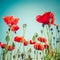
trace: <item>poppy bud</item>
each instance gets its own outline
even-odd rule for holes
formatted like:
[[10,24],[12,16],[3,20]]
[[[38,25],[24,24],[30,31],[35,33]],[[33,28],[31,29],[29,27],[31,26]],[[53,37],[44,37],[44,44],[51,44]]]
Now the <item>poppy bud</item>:
[[58,24],[56,27],[57,31],[58,29]]

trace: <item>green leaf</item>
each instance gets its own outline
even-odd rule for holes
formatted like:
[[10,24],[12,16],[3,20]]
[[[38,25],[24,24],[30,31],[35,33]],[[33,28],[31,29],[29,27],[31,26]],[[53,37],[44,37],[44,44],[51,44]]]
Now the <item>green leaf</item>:
[[6,38],[7,44],[10,40],[10,36],[8,35],[7,34]]
[[38,37],[38,33],[35,33],[35,37],[37,38]]
[[33,35],[32,40],[35,41],[35,36],[34,37]]
[[15,43],[13,41],[12,46],[15,47]]

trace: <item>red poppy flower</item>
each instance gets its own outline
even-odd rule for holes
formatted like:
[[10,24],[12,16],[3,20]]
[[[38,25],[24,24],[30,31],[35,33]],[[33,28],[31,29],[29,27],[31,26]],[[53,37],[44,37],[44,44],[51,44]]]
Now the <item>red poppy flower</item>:
[[10,26],[11,25],[16,25],[18,22],[19,18],[15,18],[12,16],[5,16],[4,19],[5,23]]
[[25,39],[24,42],[24,46],[27,46],[28,43]]
[[37,50],[42,50],[40,51],[44,50],[44,46],[39,43],[35,43],[37,44],[34,44],[34,48]]
[[8,44],[1,44],[1,48],[4,48],[2,49],[6,48],[6,45]]
[[13,41],[20,42],[22,41],[22,37],[20,36],[16,36],[14,39],[15,40]]
[[2,44],[2,43],[1,41],[0,44],[0,48]]
[[8,50],[11,51],[15,49],[16,48],[12,46],[8,46]]
[[44,44],[44,47],[45,49],[49,47],[49,45],[48,44]]
[[18,23],[19,19],[20,18],[16,18],[12,21],[11,25],[16,25]]
[[30,44],[35,44],[37,42],[30,40]]
[[13,16],[6,16],[5,15],[4,20],[7,25],[11,25],[12,21],[14,20]]
[[39,36],[38,41],[46,43],[47,42],[46,38],[42,37],[40,37]]
[[56,24],[54,22],[54,14],[51,12],[46,12],[42,15],[38,15],[36,18],[36,21],[43,24],[51,24],[56,26]]
[[14,32],[18,30],[20,28],[16,25],[12,25],[11,30]]
[[37,22],[42,23],[42,17],[43,19],[42,15],[38,15],[37,17],[36,15],[36,20]]

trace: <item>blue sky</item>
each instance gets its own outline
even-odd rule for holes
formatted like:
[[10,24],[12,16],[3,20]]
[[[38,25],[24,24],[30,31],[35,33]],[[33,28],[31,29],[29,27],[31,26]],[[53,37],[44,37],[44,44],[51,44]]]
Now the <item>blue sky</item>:
[[5,16],[8,16],[13,15],[15,17],[19,17],[20,19],[19,24],[18,24],[20,28],[20,29],[17,33],[16,35],[22,35],[22,24],[25,24],[26,22],[27,26],[26,37],[27,39],[31,39],[35,32],[39,32],[40,31],[42,27],[41,28],[41,24],[37,23],[36,20],[36,16],[40,14],[42,14],[47,11],[49,11],[53,12],[55,16],[55,20],[56,24],[60,25],[60,0],[0,0],[0,41],[4,42],[5,40],[6,32],[8,28],[8,27],[3,20],[4,15]]

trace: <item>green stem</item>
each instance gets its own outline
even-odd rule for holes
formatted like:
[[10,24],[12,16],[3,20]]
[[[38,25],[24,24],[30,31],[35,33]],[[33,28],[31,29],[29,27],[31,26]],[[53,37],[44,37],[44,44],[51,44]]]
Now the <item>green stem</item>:
[[36,50],[36,54],[37,52],[36,56],[36,60],[38,60],[38,50]]
[[[25,24],[23,24],[23,39],[25,37],[26,29],[27,25]],[[24,58],[25,60],[25,48],[23,44],[23,48]]]
[[6,60],[6,54],[4,54],[4,56],[3,60]]
[[7,55],[6,51],[4,51],[3,56],[3,60],[7,60]]
[[10,52],[10,60],[12,60],[12,52]]
[[48,42],[50,46],[51,50],[52,48],[52,39],[50,35],[50,31],[49,26],[46,26],[47,30]]
[[37,60],[38,60],[38,50],[37,52]]
[[43,57],[44,60],[45,60],[44,51],[42,51]]
[[36,55],[35,57],[36,53],[36,50],[34,50],[34,60],[37,60],[35,59]]

